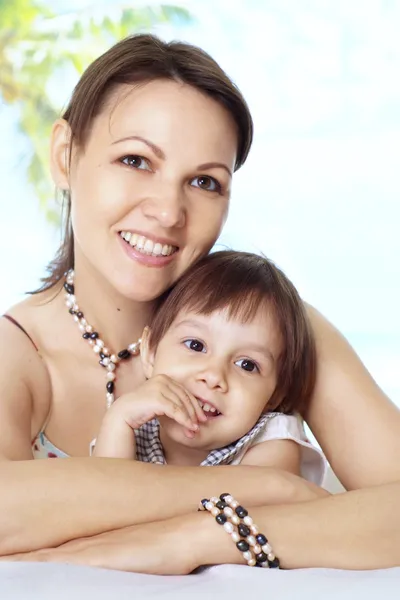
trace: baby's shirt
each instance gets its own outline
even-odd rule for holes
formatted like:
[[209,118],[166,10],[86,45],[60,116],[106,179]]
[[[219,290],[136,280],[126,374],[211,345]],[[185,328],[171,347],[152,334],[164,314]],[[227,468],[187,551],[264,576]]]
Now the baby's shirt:
[[[305,433],[303,421],[299,415],[288,415],[280,413],[266,413],[261,417],[250,431],[234,443],[223,448],[212,450],[200,466],[239,465],[247,451],[258,444],[272,440],[285,439],[295,441],[301,448],[301,475],[304,479],[321,486],[324,480],[327,468],[326,460],[322,452],[309,441]],[[135,430],[137,454],[137,460],[149,463],[166,464],[162,446],[159,435],[159,421],[154,419]]]

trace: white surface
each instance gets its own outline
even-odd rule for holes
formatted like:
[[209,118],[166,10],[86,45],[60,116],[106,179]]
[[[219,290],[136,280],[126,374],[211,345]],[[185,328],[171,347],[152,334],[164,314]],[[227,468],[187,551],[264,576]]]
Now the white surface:
[[147,598],[161,598],[165,600],[192,600],[210,598],[221,600],[231,600],[247,598],[268,598],[280,600],[392,600],[400,598],[400,568],[374,571],[344,571],[317,569],[290,571],[269,571],[229,565],[210,568],[198,574],[182,577],[161,577],[62,565],[34,563],[0,563],[0,596],[2,600],[92,600],[128,600]]

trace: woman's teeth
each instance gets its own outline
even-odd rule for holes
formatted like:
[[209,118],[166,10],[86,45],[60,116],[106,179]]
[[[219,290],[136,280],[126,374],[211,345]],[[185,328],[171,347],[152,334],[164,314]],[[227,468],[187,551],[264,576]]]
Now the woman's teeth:
[[147,255],[160,256],[168,256],[176,252],[178,248],[174,246],[168,245],[162,245],[161,243],[155,242],[143,236],[141,236],[135,233],[121,231],[119,235],[128,243],[138,251],[142,253]]
[[205,402],[198,400],[198,403],[201,408],[202,408],[203,412],[210,414],[210,416],[219,416],[221,413],[214,407]]

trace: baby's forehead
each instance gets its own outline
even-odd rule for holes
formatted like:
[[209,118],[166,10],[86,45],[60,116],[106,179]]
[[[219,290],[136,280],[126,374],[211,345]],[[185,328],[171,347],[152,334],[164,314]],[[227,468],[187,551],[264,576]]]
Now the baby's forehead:
[[233,307],[229,305],[211,310],[197,310],[193,308],[181,308],[178,312],[171,323],[171,327],[177,327],[187,325],[206,325],[211,328],[224,321],[227,325],[231,324],[250,325],[256,324],[262,327],[262,323],[269,324],[273,318],[275,321],[275,310],[270,301],[266,300],[260,302],[257,307],[253,306],[249,308],[244,305],[241,308],[237,306]]

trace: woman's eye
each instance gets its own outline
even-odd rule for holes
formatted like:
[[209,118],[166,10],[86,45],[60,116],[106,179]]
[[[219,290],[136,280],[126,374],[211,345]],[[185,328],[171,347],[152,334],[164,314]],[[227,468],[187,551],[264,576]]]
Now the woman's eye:
[[235,363],[238,366],[244,370],[248,372],[255,372],[255,371],[259,372],[259,368],[255,362],[248,359],[241,359]]
[[222,193],[222,187],[220,183],[212,177],[203,175],[195,177],[191,182],[191,186],[192,185],[206,191],[211,192],[215,192]]
[[185,346],[191,350],[197,352],[203,352],[205,348],[204,349],[204,344],[198,340],[194,339],[189,339],[184,342]]
[[126,165],[140,170],[151,170],[149,163],[146,158],[136,155],[128,155],[121,159],[121,162]]

